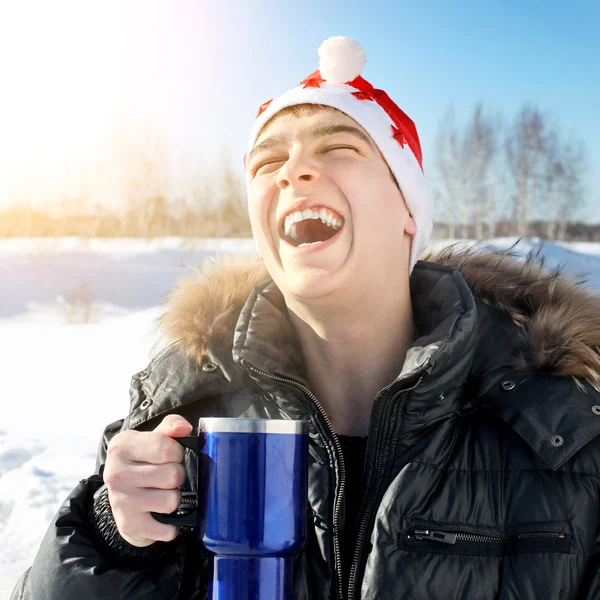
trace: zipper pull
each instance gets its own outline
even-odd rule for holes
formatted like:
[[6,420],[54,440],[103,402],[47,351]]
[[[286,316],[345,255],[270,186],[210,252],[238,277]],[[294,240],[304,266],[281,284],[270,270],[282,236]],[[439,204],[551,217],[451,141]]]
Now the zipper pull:
[[455,544],[457,539],[457,534],[453,533],[443,532],[439,531],[423,530],[415,530],[414,535],[415,539],[419,540],[423,540],[423,539],[451,544]]

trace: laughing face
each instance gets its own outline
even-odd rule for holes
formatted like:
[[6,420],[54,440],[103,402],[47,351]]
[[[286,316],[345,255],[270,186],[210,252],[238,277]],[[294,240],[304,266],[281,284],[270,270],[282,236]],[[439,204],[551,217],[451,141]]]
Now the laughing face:
[[411,237],[416,230],[401,193],[384,159],[366,131],[351,118],[337,110],[327,107],[303,106],[278,114],[263,128],[247,161],[250,218],[255,239],[269,273],[284,295],[309,300],[340,293],[374,291],[407,277]]

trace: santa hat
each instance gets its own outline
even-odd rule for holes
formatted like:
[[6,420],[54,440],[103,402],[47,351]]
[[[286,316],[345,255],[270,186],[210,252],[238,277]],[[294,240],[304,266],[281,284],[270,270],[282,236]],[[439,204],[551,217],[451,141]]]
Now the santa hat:
[[429,244],[432,230],[432,221],[423,169],[420,141],[414,123],[389,97],[383,90],[375,88],[360,75],[367,60],[364,51],[359,43],[349,37],[337,36],[326,39],[319,48],[320,63],[319,68],[296,86],[277,97],[266,102],[260,106],[249,141],[248,152],[252,150],[260,132],[269,119],[285,107],[301,104],[319,104],[335,108],[352,118],[363,127],[375,142],[395,177],[404,197],[410,213],[416,223],[416,233],[412,238],[409,272]]

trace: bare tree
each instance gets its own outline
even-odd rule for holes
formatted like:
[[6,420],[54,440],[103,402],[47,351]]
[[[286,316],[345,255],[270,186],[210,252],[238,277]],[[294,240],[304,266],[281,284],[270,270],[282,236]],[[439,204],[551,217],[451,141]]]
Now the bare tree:
[[453,238],[459,235],[464,238],[472,236],[471,227],[473,223],[475,236],[481,240],[484,236],[484,225],[488,224],[488,231],[496,231],[496,203],[495,177],[492,171],[492,167],[496,168],[495,161],[499,136],[498,122],[484,115],[483,105],[479,103],[475,108],[462,136],[457,131],[454,120],[454,112],[452,108],[447,110],[441,122],[436,140],[435,156],[436,178],[437,185],[434,189],[433,196],[440,206],[438,221],[445,217],[448,227],[448,236]]
[[483,225],[487,215],[489,219],[490,210],[495,213],[495,199],[489,188],[489,175],[490,167],[496,151],[496,141],[497,137],[493,122],[483,115],[483,108],[480,102],[475,108],[464,135],[461,161],[462,167],[463,195],[463,237],[468,237],[470,215],[474,216],[475,237],[480,240],[484,238]]
[[456,220],[460,182],[459,175],[459,140],[455,125],[454,109],[450,106],[446,111],[441,121],[436,140],[434,165],[437,171],[438,186],[434,190],[434,195],[440,206],[439,212],[436,216],[438,221],[444,217],[448,225],[448,237],[456,238]]
[[198,227],[197,231],[202,231],[204,236],[217,236],[215,224],[207,222],[207,216],[214,210],[215,204],[215,200],[214,183],[207,173],[205,169],[198,169],[194,177],[191,194],[191,211],[195,216]]
[[225,148],[222,153],[220,169],[218,173],[219,181],[219,208],[218,212],[220,235],[225,236],[244,234],[250,234],[245,188],[245,183],[240,170],[236,170],[232,161],[230,148]]
[[468,136],[463,138],[460,163],[461,167],[460,173],[461,189],[462,193],[461,198],[461,224],[462,222],[461,236],[464,240],[469,237],[469,224],[471,220],[472,205],[476,180],[476,171],[478,167],[476,163],[479,157],[477,149],[472,147],[477,144]]
[[490,133],[490,161],[482,184],[485,201],[482,220],[486,227],[486,236],[491,238],[496,237],[499,224],[506,209],[507,187],[507,177],[504,153],[500,152],[500,142],[503,138],[504,122],[501,114],[497,114],[489,120],[491,128]]
[[560,198],[560,202],[558,218],[557,236],[558,240],[565,240],[567,224],[571,221],[575,220],[579,211],[585,205],[585,195],[584,176],[587,165],[585,158],[586,154],[584,143],[572,141],[562,145],[560,153],[562,170],[558,193]]
[[532,205],[539,193],[543,182],[543,171],[544,153],[547,141],[548,120],[536,107],[524,106],[520,110],[516,117],[505,143],[507,162],[514,181],[515,191],[513,206],[513,218],[515,222],[518,235],[525,235]]
[[157,223],[164,215],[164,207],[167,197],[167,187],[169,171],[167,144],[163,137],[147,123],[131,121],[120,121],[111,140],[111,153],[112,163],[111,167],[119,182],[120,196],[122,201],[123,225],[125,230],[151,233],[152,227],[157,228]]
[[580,209],[584,204],[584,186],[583,179],[586,168],[585,149],[581,143],[576,141],[563,142],[557,128],[553,128],[546,134],[543,158],[543,175],[538,204],[545,226],[544,235],[549,239],[557,239],[564,240],[568,223],[576,220]]
[[40,188],[35,162],[29,162],[31,163],[18,165],[11,174],[11,178],[9,181],[9,198],[13,205],[17,205],[21,224],[21,235],[28,237],[32,237],[35,233],[34,213],[39,200],[39,192]]
[[565,175],[564,166],[560,156],[559,141],[557,132],[555,130],[548,133],[545,151],[545,169],[543,182],[544,184],[544,202],[543,213],[546,217],[546,238],[552,240],[556,239],[558,227],[560,198],[561,183]]

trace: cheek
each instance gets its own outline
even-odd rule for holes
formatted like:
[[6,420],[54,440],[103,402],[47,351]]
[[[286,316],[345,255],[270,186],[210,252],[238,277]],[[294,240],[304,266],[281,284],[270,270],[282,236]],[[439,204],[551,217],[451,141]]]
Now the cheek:
[[248,210],[250,222],[253,230],[256,232],[260,223],[260,211],[259,204],[255,196],[250,196],[248,200]]
[[268,229],[274,221],[277,206],[276,199],[276,187],[271,185],[267,185],[263,182],[252,183],[250,188],[249,201],[249,214],[251,223],[255,231]]
[[259,218],[260,216],[265,210],[267,194],[267,190],[264,184],[261,180],[257,179],[250,183],[249,192],[249,211],[252,219]]
[[401,233],[407,213],[401,194],[393,182],[389,185],[379,185],[374,182],[372,186],[363,186],[357,185],[353,188],[352,209],[353,220],[355,220],[357,228],[368,233],[372,244],[386,246],[396,237],[401,237]]

